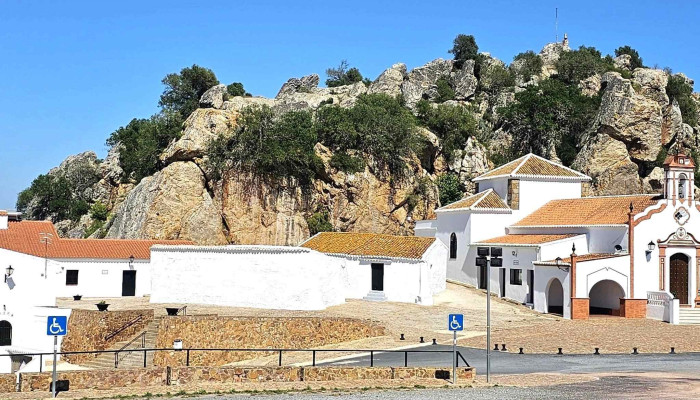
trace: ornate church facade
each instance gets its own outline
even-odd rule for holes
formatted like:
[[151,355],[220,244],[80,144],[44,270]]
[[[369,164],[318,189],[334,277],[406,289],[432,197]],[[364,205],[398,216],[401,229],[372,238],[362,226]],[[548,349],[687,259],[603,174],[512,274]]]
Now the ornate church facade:
[[[492,293],[527,305],[540,312],[562,314],[565,318],[585,319],[594,314],[613,315],[630,318],[653,318],[675,323],[700,322],[700,204],[695,200],[694,183],[695,165],[690,157],[680,154],[670,156],[664,161],[665,179],[662,193],[591,197],[582,197],[582,187],[591,179],[579,172],[534,155],[530,154],[474,178],[478,193],[437,209],[437,219],[417,222],[416,236],[436,236],[448,246],[447,279],[485,289],[490,278]],[[476,248],[485,246],[503,248],[503,267],[476,267]]]

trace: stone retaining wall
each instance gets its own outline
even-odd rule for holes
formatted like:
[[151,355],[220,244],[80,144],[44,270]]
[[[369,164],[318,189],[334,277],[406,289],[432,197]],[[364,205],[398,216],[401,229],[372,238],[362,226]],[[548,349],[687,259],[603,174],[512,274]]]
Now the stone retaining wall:
[[[147,324],[153,319],[154,310],[109,311],[105,312],[77,309],[72,311],[68,323],[68,332],[62,341],[61,352],[80,351],[105,350],[115,343],[129,339],[146,328]],[[67,361],[74,364],[81,364],[95,357],[95,354],[76,354],[61,356]],[[106,336],[114,332],[139,316],[144,316],[139,322],[126,329],[110,340],[105,340]]]
[[16,391],[16,381],[17,377],[16,374],[0,374],[0,393],[8,393]]
[[[450,379],[452,368],[373,367],[203,367],[154,367],[143,369],[93,370],[62,371],[58,373],[58,381],[67,380],[69,384],[69,390],[89,389],[102,390],[123,387],[137,387],[183,385],[201,382],[231,383],[238,382],[266,382],[337,381],[364,380],[420,379],[436,379],[443,380]],[[51,372],[44,373],[23,373],[20,380],[22,392],[49,391],[51,380]],[[5,393],[15,392],[15,374],[0,375],[0,390]],[[472,381],[475,375],[474,368],[457,368],[458,379]]]
[[[157,348],[172,348],[174,340],[180,339],[184,348],[285,348],[289,349],[312,348],[332,344],[385,335],[385,328],[373,322],[364,320],[347,318],[283,318],[196,316],[175,316],[162,318],[157,338]],[[190,366],[219,366],[234,362],[261,357],[269,354],[262,352],[195,352],[190,352]],[[154,357],[154,364],[161,366],[186,366],[186,352],[157,352]]]

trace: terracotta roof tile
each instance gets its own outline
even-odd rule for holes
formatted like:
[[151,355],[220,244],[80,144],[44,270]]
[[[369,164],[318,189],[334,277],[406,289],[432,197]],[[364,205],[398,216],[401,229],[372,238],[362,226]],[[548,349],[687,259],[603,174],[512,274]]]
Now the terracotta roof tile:
[[0,216],[8,216],[8,212],[5,210],[0,210]]
[[575,199],[555,200],[551,201],[513,225],[514,226],[578,226],[627,224],[630,202],[634,207],[634,214],[640,213],[648,207],[657,203],[659,195],[635,195],[630,196],[588,197]]
[[578,236],[580,234],[511,234],[480,241],[478,243],[491,244],[533,244],[533,245],[546,243]]
[[552,177],[575,178],[582,180],[590,180],[589,177],[579,172],[530,153],[513,161],[481,175],[473,180],[477,181],[502,176],[515,177]]
[[413,259],[420,259],[428,248],[435,242],[435,238],[408,236],[399,236],[382,234],[362,233],[321,232],[300,245],[324,253],[363,256],[391,257]]
[[671,167],[690,168],[694,168],[695,164],[692,158],[687,156],[683,154],[677,154],[675,155],[669,155],[665,160],[663,165]]
[[[138,240],[116,239],[63,239],[59,237],[52,223],[48,221],[10,221],[7,229],[0,229],[0,248],[44,258],[46,250],[49,258],[112,259],[127,259],[132,255],[137,259],[150,259],[150,247],[156,244],[168,244],[172,245],[185,244],[194,244],[190,241],[174,240]],[[40,242],[40,233],[49,233],[53,236],[48,246]]]
[[[628,256],[628,254],[603,253],[602,253],[592,253],[590,254],[580,255],[575,258],[577,263],[596,260]],[[571,259],[570,255],[565,256],[567,257],[562,257],[562,263],[565,265],[570,265]],[[547,261],[543,261],[542,263],[552,264],[556,263],[556,260],[551,260]]]
[[510,209],[492,188],[487,190],[467,197],[440,208],[439,210],[452,210],[463,209],[467,210],[482,209]]

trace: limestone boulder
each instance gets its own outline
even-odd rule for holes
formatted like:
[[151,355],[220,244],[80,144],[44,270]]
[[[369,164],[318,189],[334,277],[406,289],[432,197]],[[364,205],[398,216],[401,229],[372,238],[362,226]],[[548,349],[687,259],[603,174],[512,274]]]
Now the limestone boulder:
[[226,85],[222,84],[214,86],[206,91],[201,97],[199,101],[200,107],[205,108],[211,108],[220,109],[223,105],[225,96],[227,95],[227,90]]
[[631,56],[627,54],[623,54],[619,56],[618,56],[613,59],[614,66],[619,69],[624,70],[630,71],[632,70],[631,65]]
[[643,182],[644,192],[649,193],[660,193],[663,191],[663,187],[665,178],[664,170],[660,167],[655,167],[648,176],[643,178]]
[[455,98],[459,100],[466,100],[470,98],[475,94],[478,84],[478,80],[474,74],[474,67],[475,63],[474,60],[466,60],[463,64],[461,69],[451,72],[450,80],[455,93]]
[[368,89],[368,93],[372,94],[379,93],[383,93],[393,97],[395,97],[401,94],[401,86],[406,76],[407,69],[405,64],[401,63],[398,63],[393,65],[378,76]]
[[601,75],[597,74],[594,75],[580,81],[578,86],[581,90],[582,94],[591,97],[596,95],[600,92],[602,85],[602,80]]
[[644,186],[638,174],[638,166],[631,160],[626,146],[622,141],[616,140],[605,134],[601,134],[594,137],[584,145],[572,164],[573,168],[591,177],[592,181],[587,195],[618,195],[640,193],[644,193]]
[[475,193],[475,184],[470,180],[488,171],[494,167],[489,160],[487,150],[476,138],[470,136],[463,150],[456,154],[449,166],[450,170],[458,174],[461,182],[465,187],[467,194],[471,194]]
[[563,52],[570,51],[568,44],[568,40],[564,39],[566,40],[560,43],[556,42],[545,45],[539,54],[543,62],[542,73],[542,77],[548,77],[557,73],[556,66],[556,62],[559,60],[560,56]]
[[210,108],[199,108],[192,113],[185,122],[182,136],[167,147],[160,156],[160,159],[167,164],[177,161],[186,161],[201,158],[205,155],[208,143],[219,136],[232,134],[235,127],[238,114],[237,112]]
[[240,112],[245,109],[251,107],[258,107],[263,106],[274,107],[277,103],[276,99],[272,99],[256,96],[257,97],[240,96],[236,96],[231,98],[223,103],[222,109],[228,111]]
[[428,63],[420,67],[415,68],[409,72],[401,87],[401,92],[405,103],[408,108],[414,110],[417,103],[426,95],[430,92],[434,93],[436,84],[439,78],[445,78],[449,80],[453,65],[453,60],[446,60],[439,58]]
[[318,74],[312,74],[299,78],[291,78],[283,85],[278,93],[275,98],[278,99],[285,96],[295,93],[300,92],[309,92],[318,87],[319,81],[320,83],[320,78]]
[[193,162],[174,162],[152,176],[145,178],[129,192],[124,201],[116,208],[113,222],[107,234],[107,238],[134,239],[176,239],[191,240],[199,244],[217,245],[227,243],[223,230],[221,214],[207,188],[204,175],[200,168]]
[[669,104],[669,99],[666,93],[666,86],[668,82],[668,76],[665,71],[659,69],[637,68],[633,73],[632,78],[632,82],[640,87],[639,93],[649,99],[657,102],[661,104]]

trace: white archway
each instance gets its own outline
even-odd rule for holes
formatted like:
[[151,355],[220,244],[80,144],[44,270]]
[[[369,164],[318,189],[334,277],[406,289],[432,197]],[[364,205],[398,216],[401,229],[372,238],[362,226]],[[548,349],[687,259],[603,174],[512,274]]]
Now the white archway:
[[558,278],[554,278],[547,284],[546,297],[547,313],[563,314],[564,297],[564,293],[563,286]]
[[625,291],[620,285],[620,284],[612,280],[606,279],[598,282],[592,286],[588,294],[589,298],[590,314],[615,315],[620,306],[620,298],[625,298]]

